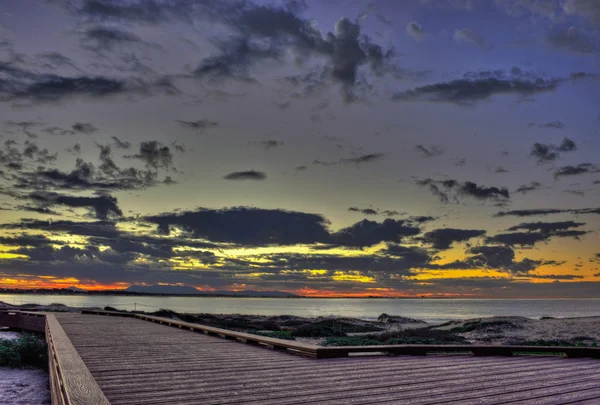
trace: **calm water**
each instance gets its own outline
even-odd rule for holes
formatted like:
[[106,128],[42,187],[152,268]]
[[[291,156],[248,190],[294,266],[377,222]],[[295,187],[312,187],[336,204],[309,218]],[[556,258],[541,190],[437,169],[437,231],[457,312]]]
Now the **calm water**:
[[153,311],[160,308],[173,310],[178,312],[231,313],[267,315],[280,315],[284,314],[309,317],[333,315],[372,319],[383,313],[405,316],[433,322],[441,322],[449,320],[506,315],[515,315],[536,318],[544,316],[565,317],[600,316],[600,299],[524,299],[518,300],[480,299],[308,299],[187,297],[94,296],[22,295],[0,295],[0,301],[15,304],[31,303],[48,304],[57,302],[76,307],[98,307],[111,306],[119,309]]

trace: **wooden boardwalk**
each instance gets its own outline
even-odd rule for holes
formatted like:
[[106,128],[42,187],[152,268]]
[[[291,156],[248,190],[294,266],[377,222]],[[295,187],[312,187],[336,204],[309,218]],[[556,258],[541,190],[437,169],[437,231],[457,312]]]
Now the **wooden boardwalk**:
[[136,319],[93,315],[56,314],[57,319],[106,397],[111,404],[316,404],[502,404],[506,403],[549,404],[583,403],[600,404],[600,361],[592,359],[571,359],[552,357],[538,357],[406,356],[326,359],[317,360],[289,354]]
[[98,404],[263,404],[267,405],[316,404],[482,404],[600,404],[600,361],[596,359],[530,356],[484,357],[463,355],[393,356],[369,356],[315,359],[291,354],[282,350],[268,350],[263,347],[220,338],[190,330],[190,324],[161,320],[179,328],[136,318],[67,313],[24,315],[21,324],[40,331],[45,321],[51,356],[51,373],[53,404],[85,405]]

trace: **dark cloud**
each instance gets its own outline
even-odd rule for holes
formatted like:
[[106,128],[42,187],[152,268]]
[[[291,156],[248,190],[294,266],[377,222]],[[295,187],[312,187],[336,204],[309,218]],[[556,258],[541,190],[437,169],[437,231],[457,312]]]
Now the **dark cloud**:
[[571,152],[576,150],[576,146],[575,142],[570,139],[565,137],[560,145],[546,144],[536,143],[533,145],[529,156],[537,159],[538,164],[540,164],[556,160],[560,156],[559,152]]
[[298,166],[293,169],[296,171],[303,171],[307,170],[307,166],[303,165],[299,166]]
[[446,150],[442,147],[438,145],[432,145],[428,147],[426,147],[422,145],[417,145],[416,147],[415,145],[415,150],[421,154],[424,157],[428,158],[442,155],[445,151]]
[[194,121],[183,121],[179,120],[178,123],[185,128],[195,130],[201,133],[208,129],[218,126],[217,122],[204,119],[200,120]]
[[546,36],[546,43],[553,47],[570,52],[584,54],[589,54],[598,51],[598,47],[595,40],[590,36],[587,35],[577,28],[573,26],[565,30],[555,30]]
[[[16,178],[15,188],[23,189],[46,190],[50,189],[87,190],[95,191],[110,190],[122,190],[141,189],[158,185],[157,173],[150,170],[140,170],[133,167],[121,168],[114,162],[110,146],[104,145],[98,145],[100,151],[98,167],[91,163],[78,158],[74,169],[69,172],[62,171],[58,169],[51,169],[39,168],[35,171],[29,172],[22,171]],[[2,157],[0,153],[0,163]]]
[[567,176],[571,176],[589,173],[596,173],[600,171],[600,170],[596,165],[589,163],[583,163],[575,166],[570,165],[562,167],[558,169],[554,172],[554,177],[557,178]]
[[249,68],[255,64],[269,59],[274,60],[278,60],[281,56],[281,51],[273,45],[268,46],[265,50],[264,44],[252,42],[245,37],[240,39],[230,40],[221,45],[222,51],[220,55],[207,58],[203,60],[193,72],[196,77],[210,77],[214,79],[236,79],[248,82],[256,81],[250,77]]
[[267,177],[266,173],[258,171],[252,170],[247,171],[233,172],[226,175],[223,179],[230,180],[265,180]]
[[170,170],[173,166],[173,156],[169,147],[157,141],[145,141],[140,143],[139,154],[124,156],[127,158],[140,160],[145,163],[146,167],[151,168],[156,170],[160,168]]
[[558,222],[538,222],[522,223],[512,227],[508,228],[508,230],[513,231],[517,230],[536,231],[536,230],[545,233],[551,233],[556,231],[579,227],[586,225],[586,224],[582,222],[566,221],[562,221]]
[[251,208],[238,207],[218,210],[202,209],[177,213],[168,213],[143,218],[149,222],[157,224],[159,232],[163,234],[168,234],[172,228],[178,228],[190,234],[194,237],[215,242],[255,245],[288,245],[310,243],[325,242],[329,239],[328,221],[320,215],[281,210],[270,210]]
[[508,272],[514,275],[524,275],[536,269],[543,262],[525,258],[521,261],[515,261],[515,253],[512,248],[505,246],[484,246],[471,247],[468,252],[471,256],[467,259],[467,263],[471,264],[474,268],[484,268],[495,269]]
[[451,198],[455,203],[459,201],[458,197],[466,196],[481,200],[487,200],[501,202],[508,200],[511,197],[509,191],[505,188],[479,186],[475,183],[469,181],[461,183],[456,180],[441,180],[437,181],[429,178],[428,179],[420,180],[415,183],[421,186],[428,186],[431,192],[439,198],[442,203],[449,203]]
[[534,181],[527,185],[522,185],[515,190],[516,193],[523,193],[523,194],[540,189],[542,185],[538,182]]
[[31,219],[21,219],[20,221],[8,223],[0,224],[0,229],[21,230],[38,230],[50,232],[58,232],[89,237],[112,238],[119,236],[119,232],[116,227],[114,222],[104,221],[87,222],[63,221],[43,221]]
[[482,101],[486,101],[495,95],[508,95],[513,94],[522,98],[542,93],[555,91],[562,79],[553,78],[547,79],[519,70],[508,75],[502,71],[490,71],[474,73],[467,73],[464,78],[447,82],[442,82],[419,87],[407,91],[394,94],[392,100],[405,101],[418,101],[451,103],[463,106],[472,106]]
[[58,205],[62,205],[74,208],[90,208],[95,212],[95,216],[99,219],[106,219],[112,216],[120,217],[124,214],[118,206],[116,198],[108,195],[103,195],[95,197],[82,197],[65,195],[53,192],[46,192],[40,191],[29,194],[27,198],[42,207],[49,207]]
[[61,127],[55,126],[44,128],[44,132],[45,132],[51,135],[69,136],[72,135],[83,134],[90,135],[98,131],[96,127],[90,123],[86,123],[76,122],[70,128],[66,129]]
[[414,39],[418,41],[422,40],[424,38],[425,34],[424,30],[420,24],[414,21],[412,21],[407,24],[406,29],[406,33]]
[[467,240],[485,235],[486,231],[484,230],[468,230],[464,229],[442,228],[443,229],[438,229],[425,233],[422,238],[418,239],[425,243],[431,244],[434,249],[444,250],[449,249],[454,242],[462,242]]
[[352,164],[360,165],[358,164],[374,162],[375,161],[380,160],[384,157],[384,153],[375,153],[373,154],[367,154],[354,157],[350,158],[344,158],[340,161],[343,163]]
[[331,241],[345,246],[371,246],[381,242],[400,242],[403,237],[418,235],[421,230],[408,221],[402,220],[389,219],[389,218],[380,223],[366,219],[356,223],[351,226],[339,230],[331,234]]
[[425,32],[422,27],[419,23],[415,21],[410,21],[406,26],[406,33],[414,39],[418,41],[422,40],[425,36]]
[[578,239],[578,237],[587,234],[587,231],[571,230],[571,228],[577,228],[585,225],[586,223],[570,221],[562,221],[558,222],[536,222],[522,223],[509,228],[508,231],[513,231],[524,230],[528,232],[517,232],[501,234],[496,235],[487,239],[490,243],[500,243],[509,246],[521,245],[522,246],[532,246],[541,241],[545,241],[553,237],[572,237]]
[[128,149],[131,147],[131,143],[127,141],[120,140],[118,137],[114,136],[111,137],[111,138],[114,142],[116,147],[119,149]]
[[[43,123],[36,121],[16,121],[8,120],[3,123],[8,127],[18,128],[22,133],[26,135],[30,138],[36,138],[39,136],[31,130],[34,128],[39,127],[43,125]],[[0,81],[0,94],[2,94],[2,86],[2,81]],[[0,73],[2,70],[0,67]]]
[[49,208],[49,207],[40,206],[20,205],[15,208],[15,210],[21,211],[34,212],[39,214],[48,215],[54,215],[58,216],[62,215],[58,212]]
[[365,208],[351,207],[347,209],[349,211],[361,213],[365,215],[377,215],[379,214],[379,210],[371,208]]
[[82,149],[80,144],[78,142],[71,147],[67,149],[66,150],[66,151],[74,154],[78,154],[82,152],[81,151]]
[[565,124],[560,121],[553,121],[544,123],[538,123],[530,122],[527,127],[551,128],[549,129],[563,129],[565,128]]
[[262,141],[250,142],[249,141],[249,145],[257,145],[263,148],[268,151],[272,149],[280,147],[286,144],[282,141],[276,140],[260,140]]
[[84,29],[81,33],[81,41],[83,48],[100,53],[131,45],[146,45],[146,42],[136,35],[114,27],[100,26],[95,26]]
[[[402,214],[398,211],[392,210],[381,210],[377,208],[367,208],[349,207],[348,211],[361,213],[365,215],[382,215],[390,217]],[[411,221],[420,223],[425,221],[420,221],[419,219],[428,217],[411,217]]]
[[3,77],[0,82],[0,102],[27,101],[34,103],[44,103],[59,102],[73,97],[104,98],[112,96],[129,94],[148,95],[158,93],[170,95],[177,94],[178,91],[168,78],[163,77],[153,81],[146,81],[142,79],[122,79],[100,76],[64,76],[53,74],[38,74],[13,66],[9,63],[0,62],[0,73]]
[[71,128],[78,133],[87,134],[87,135],[92,134],[98,131],[98,130],[94,125],[90,123],[85,123],[77,122],[73,124]]
[[51,154],[46,147],[43,149],[39,148],[37,144],[31,141],[26,140],[24,144],[24,150],[23,148],[22,156],[31,160],[37,163],[44,164],[50,164],[56,162],[58,157],[58,153]]
[[581,209],[536,209],[522,210],[502,211],[495,214],[496,217],[513,216],[522,217],[542,215],[565,214],[569,213],[572,214],[600,214],[600,208],[585,208]]
[[344,17],[337,21],[333,31],[324,35],[309,20],[297,15],[293,9],[271,5],[262,5],[246,3],[239,8],[228,2],[220,11],[222,20],[234,31],[234,37],[229,36],[218,43],[222,53],[203,59],[193,73],[198,77],[231,78],[253,81],[250,75],[250,68],[264,60],[281,61],[289,50],[296,54],[296,60],[305,60],[313,56],[327,59],[327,65],[322,71],[333,81],[341,84],[345,101],[355,101],[354,87],[359,83],[359,68],[365,66],[373,75],[379,75],[386,71],[391,53],[374,44],[369,37],[361,33],[360,25]]

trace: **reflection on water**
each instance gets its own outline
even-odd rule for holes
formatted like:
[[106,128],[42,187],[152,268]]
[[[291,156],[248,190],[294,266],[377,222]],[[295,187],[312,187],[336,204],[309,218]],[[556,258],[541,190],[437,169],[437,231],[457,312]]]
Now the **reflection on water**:
[[311,317],[333,315],[372,319],[384,313],[422,319],[431,322],[442,322],[446,320],[508,315],[522,316],[536,318],[544,316],[565,317],[600,316],[600,299],[520,299],[514,300],[484,299],[377,299],[257,298],[124,296],[47,295],[0,295],[0,300],[12,304],[35,303],[42,304],[59,303],[76,307],[98,307],[111,306],[119,309],[153,311],[160,308],[173,310],[178,312],[231,313],[267,315],[291,315]]

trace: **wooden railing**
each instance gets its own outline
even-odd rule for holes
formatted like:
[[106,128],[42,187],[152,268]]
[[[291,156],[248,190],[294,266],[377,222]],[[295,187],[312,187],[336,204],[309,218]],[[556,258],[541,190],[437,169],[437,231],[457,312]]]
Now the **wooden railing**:
[[50,390],[52,405],[110,405],[94,378],[72,344],[62,327],[53,314],[17,311],[0,311],[0,326],[45,333],[46,341],[48,346],[49,376]]
[[174,327],[183,328],[229,339],[235,339],[246,343],[262,345],[277,350],[281,350],[316,358],[329,358],[346,357],[351,355],[368,354],[413,355],[425,355],[429,353],[467,353],[477,356],[510,356],[521,353],[549,353],[553,354],[561,353],[568,357],[590,357],[600,359],[600,348],[586,347],[540,346],[515,346],[485,345],[439,345],[411,344],[360,346],[322,346],[310,345],[288,340],[272,338],[203,325],[148,315],[123,312],[95,310],[86,310],[81,313],[115,316],[122,316],[141,319]]

